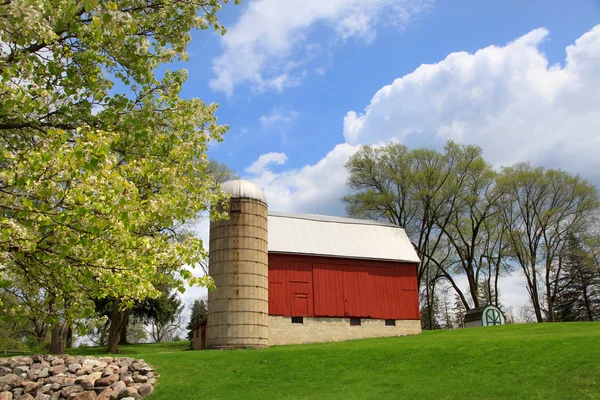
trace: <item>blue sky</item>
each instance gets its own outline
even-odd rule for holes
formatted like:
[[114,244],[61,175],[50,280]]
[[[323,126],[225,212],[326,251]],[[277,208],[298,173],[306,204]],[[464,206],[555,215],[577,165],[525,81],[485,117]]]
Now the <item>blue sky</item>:
[[[273,63],[302,63],[289,73],[297,81],[284,88],[256,88],[252,82],[244,81],[235,85],[229,94],[209,84],[217,76],[212,69],[216,58],[224,54],[223,38],[209,32],[195,32],[189,49],[190,61],[182,65],[189,70],[189,79],[184,88],[183,97],[198,97],[208,102],[218,101],[220,122],[229,124],[231,128],[224,141],[210,150],[210,155],[234,168],[241,174],[253,178],[244,171],[263,153],[280,152],[287,154],[286,164],[271,167],[276,172],[315,164],[338,144],[344,142],[344,117],[350,109],[360,113],[380,88],[413,71],[422,64],[435,64],[454,52],[463,51],[471,53],[491,45],[502,46],[537,28],[547,28],[549,36],[537,47],[546,54],[550,64],[565,62],[565,48],[600,21],[600,1],[514,1],[492,2],[471,1],[426,3],[421,1],[394,2],[410,8],[413,2],[419,9],[406,21],[396,22],[387,20],[381,15],[374,17],[369,28],[373,33],[366,36],[359,33],[344,39],[336,31],[335,24],[347,15],[343,12],[329,17],[315,18],[289,35],[290,54]],[[219,18],[234,32],[243,15],[248,16],[255,3],[270,3],[260,0],[249,0],[241,6],[226,5]],[[407,144],[416,146],[437,144],[416,138]],[[349,12],[357,14],[378,7],[375,3]],[[381,14],[392,13],[391,6],[385,6]],[[286,8],[285,2],[271,2],[282,8]],[[286,72],[283,67],[274,73]],[[304,36],[300,41],[292,36]],[[274,16],[278,12],[271,7]]]
[[[337,215],[345,214],[339,198],[347,192],[344,163],[360,144],[379,144],[398,141],[413,147],[443,147],[446,140],[482,146],[486,159],[496,167],[521,161],[568,170],[600,185],[600,133],[600,0],[557,1],[545,0],[510,1],[350,0],[246,0],[242,6],[226,5],[219,18],[230,29],[224,37],[208,32],[193,32],[189,62],[177,64],[190,72],[182,96],[220,103],[219,121],[231,125],[223,143],[211,146],[210,156],[230,166],[245,178],[254,181],[265,191],[271,209]],[[507,292],[509,305],[527,301],[525,292]],[[506,282],[507,287],[521,285],[516,282]]]

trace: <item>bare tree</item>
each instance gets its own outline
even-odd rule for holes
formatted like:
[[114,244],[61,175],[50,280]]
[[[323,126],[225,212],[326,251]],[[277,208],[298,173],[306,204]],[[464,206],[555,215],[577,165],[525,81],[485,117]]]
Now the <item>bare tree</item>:
[[528,323],[532,323],[536,322],[536,316],[535,312],[530,304],[525,303],[517,307],[514,313],[514,318],[515,322],[523,324]]
[[509,168],[504,168],[500,184],[503,195],[503,216],[507,229],[507,240],[510,245],[513,256],[522,269],[527,281],[527,287],[538,323],[543,322],[545,318],[550,321],[554,321],[554,304],[562,270],[562,266],[558,259],[568,236],[583,231],[599,207],[598,193],[595,187],[577,176],[572,176],[562,171],[534,168],[524,162]]

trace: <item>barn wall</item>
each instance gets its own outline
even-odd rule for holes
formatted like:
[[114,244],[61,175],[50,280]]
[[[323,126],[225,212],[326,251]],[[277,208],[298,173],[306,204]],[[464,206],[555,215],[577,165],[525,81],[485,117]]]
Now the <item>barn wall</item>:
[[385,326],[385,320],[377,319],[361,319],[361,326],[350,326],[350,318],[304,318],[303,324],[291,324],[291,317],[269,316],[269,345],[280,345],[340,341],[377,337],[388,337],[421,334],[421,325],[419,320],[396,320],[396,326]]
[[464,323],[465,328],[482,327],[482,323],[481,320],[472,320],[474,321],[469,321]]
[[420,320],[416,271],[416,264],[382,261],[349,259],[269,253],[269,315],[275,316],[332,317],[355,317],[379,319]]

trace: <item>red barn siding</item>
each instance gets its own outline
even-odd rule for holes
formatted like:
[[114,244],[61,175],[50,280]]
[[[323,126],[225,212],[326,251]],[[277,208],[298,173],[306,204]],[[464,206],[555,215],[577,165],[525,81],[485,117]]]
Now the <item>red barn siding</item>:
[[269,315],[320,317],[356,317],[386,319],[420,319],[415,264],[384,261],[363,260],[281,254],[269,253]]

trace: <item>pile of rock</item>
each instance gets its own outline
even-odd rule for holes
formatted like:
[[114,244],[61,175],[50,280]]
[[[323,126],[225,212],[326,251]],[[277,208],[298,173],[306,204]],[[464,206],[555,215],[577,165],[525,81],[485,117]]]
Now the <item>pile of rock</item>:
[[21,356],[9,358],[0,358],[0,400],[57,400],[61,399],[82,400],[104,400],[139,399],[151,394],[158,375],[154,374],[154,370],[143,360],[123,357],[72,357],[68,355],[55,356],[49,355],[36,355],[31,357]]

